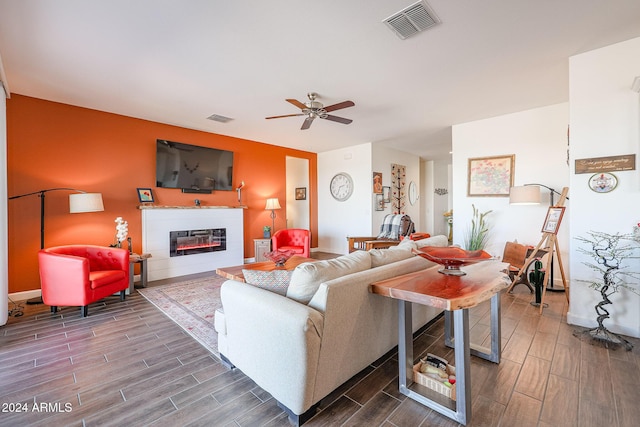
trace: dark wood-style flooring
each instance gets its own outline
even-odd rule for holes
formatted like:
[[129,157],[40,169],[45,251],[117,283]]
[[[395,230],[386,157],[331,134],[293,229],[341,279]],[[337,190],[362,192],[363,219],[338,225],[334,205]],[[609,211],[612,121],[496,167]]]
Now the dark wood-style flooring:
[[[0,426],[46,425],[95,426],[288,426],[288,420],[270,395],[258,387],[240,371],[226,369],[219,360],[136,292],[123,302],[113,296],[90,306],[88,318],[81,318],[79,308],[65,308],[53,315],[45,305],[24,305],[24,316],[10,318],[7,325],[0,327]],[[498,365],[472,357],[472,426],[566,426],[623,427],[637,426],[640,415],[640,340],[632,339],[634,350],[609,349],[574,336],[575,327],[565,324],[567,304],[563,293],[547,293],[548,306],[541,315],[529,302],[534,298],[524,286],[517,286],[512,294],[502,294],[502,361]],[[397,354],[392,351],[354,377],[322,401],[319,413],[306,426],[454,426],[458,424],[399,394],[397,383]],[[443,322],[441,318],[414,339],[416,357],[431,352],[453,361],[453,351],[443,345]],[[489,306],[487,302],[470,310],[471,342],[482,343],[489,337]],[[150,285],[160,285],[171,281],[161,281]]]

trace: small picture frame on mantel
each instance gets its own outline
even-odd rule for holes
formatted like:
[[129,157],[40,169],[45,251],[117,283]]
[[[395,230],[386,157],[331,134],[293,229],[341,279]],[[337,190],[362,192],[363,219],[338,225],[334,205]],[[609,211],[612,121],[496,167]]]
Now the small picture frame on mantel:
[[154,203],[154,198],[153,193],[151,188],[137,188],[137,192],[138,198],[140,203]]

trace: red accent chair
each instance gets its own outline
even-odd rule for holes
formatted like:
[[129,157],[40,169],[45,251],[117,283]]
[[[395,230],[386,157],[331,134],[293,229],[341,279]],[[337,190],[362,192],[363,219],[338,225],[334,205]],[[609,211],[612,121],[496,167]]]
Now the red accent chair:
[[272,244],[272,251],[281,250],[281,251],[288,250],[293,251],[295,256],[297,255],[309,258],[310,256],[310,231],[305,229],[283,229],[274,233],[271,240]]
[[51,307],[51,312],[56,313],[58,306],[81,306],[82,317],[87,317],[89,304],[120,291],[120,300],[124,301],[125,291],[129,286],[129,252],[124,249],[90,245],[68,245],[43,249],[38,252],[39,269],[43,302]]

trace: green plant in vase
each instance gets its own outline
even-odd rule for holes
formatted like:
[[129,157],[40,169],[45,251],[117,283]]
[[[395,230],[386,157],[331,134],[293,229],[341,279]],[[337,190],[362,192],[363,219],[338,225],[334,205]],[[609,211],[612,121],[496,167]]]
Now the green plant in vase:
[[271,226],[264,226],[263,229],[263,236],[266,240],[267,239],[271,237]]
[[609,297],[621,290],[625,289],[640,296],[640,273],[626,270],[625,261],[640,258],[635,252],[640,248],[634,236],[629,234],[612,234],[591,231],[587,233],[589,237],[576,237],[578,241],[586,243],[589,248],[578,248],[579,252],[591,256],[596,263],[585,262],[581,263],[600,275],[602,279],[584,280],[577,281],[587,283],[591,289],[599,290],[602,300],[594,307],[597,314],[597,327],[586,331],[593,339],[602,342],[607,346],[611,344],[615,346],[624,345],[628,351],[634,346],[621,336],[610,331],[603,325],[604,321],[610,317],[609,310],[604,307],[613,304]]
[[466,231],[464,241],[465,249],[469,251],[481,250],[485,248],[489,238],[488,233],[489,229],[485,217],[493,211],[491,210],[481,213],[472,203],[473,215],[471,225]]

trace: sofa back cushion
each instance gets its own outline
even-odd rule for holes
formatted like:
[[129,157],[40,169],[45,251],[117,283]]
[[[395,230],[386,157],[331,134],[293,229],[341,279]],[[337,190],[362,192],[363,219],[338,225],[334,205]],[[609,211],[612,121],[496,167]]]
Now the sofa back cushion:
[[378,267],[409,258],[415,255],[411,252],[410,248],[398,249],[391,250],[391,248],[386,249],[373,249],[369,251],[371,258],[371,264],[372,268]]
[[443,235],[430,236],[431,237],[415,241],[417,248],[421,248],[427,246],[447,247],[449,244],[447,236]]
[[304,304],[308,303],[316,292],[321,283],[343,276],[372,268],[371,267],[371,257],[369,252],[361,251],[357,251],[350,254],[327,260],[299,264],[293,272],[291,278],[286,294],[287,297]]

